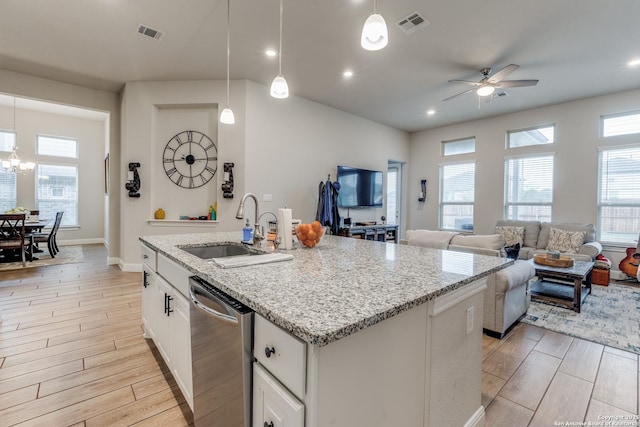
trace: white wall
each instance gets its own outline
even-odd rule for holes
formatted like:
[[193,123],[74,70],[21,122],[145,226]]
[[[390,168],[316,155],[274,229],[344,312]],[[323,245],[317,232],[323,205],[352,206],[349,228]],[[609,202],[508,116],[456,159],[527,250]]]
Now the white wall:
[[[329,174],[335,182],[337,165],[343,165],[385,171],[389,160],[409,162],[409,134],[296,96],[283,100],[276,100],[269,96],[268,88],[249,81],[248,86],[246,151],[247,167],[246,175],[247,179],[246,189],[259,197],[262,211],[275,211],[285,205],[293,209],[293,217],[309,223],[315,219],[319,183],[326,180]],[[350,209],[350,216],[356,221],[380,221],[380,217],[387,214],[385,208]],[[263,194],[272,194],[273,202],[263,202]],[[346,209],[340,211],[343,218],[347,213]]]
[[[141,198],[129,198],[124,191],[121,198],[122,247],[121,262],[124,269],[135,269],[139,261],[139,236],[146,235],[231,230],[241,230],[243,223],[234,217],[244,191],[255,192],[262,201],[263,194],[272,194],[273,202],[261,202],[260,211],[274,211],[285,205],[293,209],[294,217],[310,221],[315,215],[318,183],[330,174],[335,180],[336,166],[342,164],[386,170],[388,159],[408,161],[409,147],[409,134],[294,96],[281,100],[270,98],[267,87],[247,81],[231,82],[231,105],[237,122],[233,125],[218,125],[216,116],[210,124],[212,136],[217,131],[219,155],[217,181],[206,185],[218,202],[218,224],[214,227],[205,227],[191,223],[174,226],[148,221],[159,206],[169,213],[166,219],[177,219],[180,211],[187,209],[205,209],[211,203],[190,190],[177,188],[162,172],[162,151],[170,138],[185,127],[193,114],[171,118],[174,127],[158,124],[157,106],[173,109],[226,104],[225,81],[202,81],[198,82],[129,82],[124,90],[122,110],[122,134],[121,187],[125,182],[128,162],[140,162]],[[234,199],[223,199],[221,190],[223,162],[234,162]],[[165,194],[171,191],[179,195],[171,199],[171,204],[160,206]],[[367,219],[378,219],[382,212],[366,212]],[[254,206],[247,206],[247,215],[252,218]]]
[[[428,179],[427,200],[425,204],[418,203],[417,197],[409,196],[408,229],[415,228],[438,229],[438,164],[452,161],[476,160],[475,232],[480,234],[493,232],[496,220],[503,216],[504,161],[506,156],[543,152],[554,152],[554,172],[553,221],[588,223],[597,224],[597,188],[598,148],[640,143],[639,135],[605,138],[600,137],[600,116],[640,109],[640,89],[536,109],[414,133],[411,137],[411,168],[409,176],[409,195],[418,194],[420,179]],[[505,135],[507,130],[520,129],[549,124],[556,124],[556,143],[548,145],[507,150],[505,146]],[[442,157],[441,152],[441,142],[472,136],[476,137],[476,153],[457,156]],[[617,266],[621,252],[615,248],[607,248],[606,254]]]
[[[15,130],[17,134],[18,156],[24,161],[32,161],[38,163],[78,165],[78,228],[70,229],[61,228],[58,235],[58,241],[102,241],[104,237],[104,174],[103,167],[105,144],[105,122],[101,120],[86,119],[26,109],[16,108]],[[79,159],[69,159],[59,160],[45,156],[36,156],[36,135],[54,136],[77,139]],[[35,210],[35,171],[17,174],[17,205]],[[13,106],[0,106],[0,128],[13,131]]]

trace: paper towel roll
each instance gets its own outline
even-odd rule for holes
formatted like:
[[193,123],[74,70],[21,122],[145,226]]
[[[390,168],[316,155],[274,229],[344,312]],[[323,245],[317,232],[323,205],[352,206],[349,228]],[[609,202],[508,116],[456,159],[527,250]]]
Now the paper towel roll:
[[278,208],[278,230],[280,235],[281,247],[284,249],[292,249],[293,245],[292,224],[292,210],[285,208]]

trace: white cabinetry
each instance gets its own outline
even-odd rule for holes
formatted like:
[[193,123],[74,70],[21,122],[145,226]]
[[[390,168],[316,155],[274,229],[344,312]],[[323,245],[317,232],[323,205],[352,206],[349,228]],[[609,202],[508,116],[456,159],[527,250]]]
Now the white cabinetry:
[[304,406],[301,401],[305,394],[306,362],[306,344],[270,322],[261,316],[256,314],[254,318],[254,356],[258,361],[254,363],[253,374],[253,427],[304,427]]
[[153,340],[177,383],[190,407],[193,408],[193,398],[190,329],[189,304],[186,294],[188,287],[188,279],[192,274],[161,254],[157,254],[146,246],[142,244],[141,253],[143,264],[143,283],[142,304],[143,322],[145,330],[145,337]]
[[304,407],[301,402],[281,385],[267,372],[258,363],[254,363],[253,374],[253,427],[300,427],[304,426]]

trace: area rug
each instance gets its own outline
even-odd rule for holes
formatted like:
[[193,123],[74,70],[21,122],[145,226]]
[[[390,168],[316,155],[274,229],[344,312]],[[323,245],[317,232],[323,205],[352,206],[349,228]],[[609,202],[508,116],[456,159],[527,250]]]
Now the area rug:
[[0,263],[0,271],[6,271],[27,268],[45,267],[46,266],[79,263],[84,261],[82,246],[78,245],[74,246],[60,246],[58,254],[52,259],[47,249],[41,253],[34,254],[39,260],[27,261],[24,268],[21,261],[17,262]]
[[608,287],[592,285],[592,293],[586,299],[582,305],[580,313],[564,308],[543,303],[533,302],[522,322],[550,330],[634,353],[640,354],[640,288],[621,284],[611,283]]

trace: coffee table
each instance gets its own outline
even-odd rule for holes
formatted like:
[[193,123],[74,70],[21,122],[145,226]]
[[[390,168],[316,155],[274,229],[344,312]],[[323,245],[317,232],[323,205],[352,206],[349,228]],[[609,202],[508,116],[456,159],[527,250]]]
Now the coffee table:
[[531,259],[530,261],[534,266],[538,280],[530,285],[531,296],[532,300],[537,300],[543,302],[549,302],[567,307],[579,313],[583,301],[591,292],[591,278],[594,262],[574,261],[574,266],[565,268],[549,266],[538,264]]

